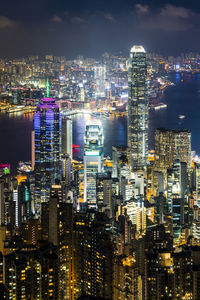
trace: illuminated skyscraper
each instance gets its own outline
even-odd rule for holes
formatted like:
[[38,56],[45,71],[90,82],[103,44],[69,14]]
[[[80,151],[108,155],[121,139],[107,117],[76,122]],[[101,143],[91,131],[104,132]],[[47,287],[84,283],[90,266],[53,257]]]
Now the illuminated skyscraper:
[[37,111],[34,117],[35,143],[35,208],[36,212],[40,211],[41,202],[45,202],[48,201],[50,193],[50,186],[54,183],[55,179],[60,177],[60,159],[61,137],[60,130],[61,132],[60,118],[59,107],[52,98],[43,98],[37,108]]
[[148,150],[148,109],[147,86],[147,71],[146,52],[142,46],[132,46],[130,54],[129,66],[128,85],[129,90],[128,101],[128,145],[131,150],[131,165],[132,169],[142,169],[146,166]]
[[98,120],[93,120],[86,124],[84,144],[84,198],[84,202],[87,202],[88,206],[91,207],[96,208],[97,203],[96,202],[96,177],[97,173],[101,173],[103,170],[103,139],[104,141],[102,126],[101,122]]
[[161,128],[162,129],[157,129],[155,133],[155,166],[158,171],[162,171],[172,167],[175,160],[178,159],[182,162],[188,163],[187,164],[188,168],[190,168],[191,160],[191,134],[189,131],[185,130],[169,130]]
[[62,154],[68,154],[72,159],[72,120],[68,118],[62,118]]
[[106,71],[106,67],[103,65],[97,65],[94,70],[95,84],[96,87],[95,92],[95,96],[96,98],[100,98],[105,97],[105,87]]

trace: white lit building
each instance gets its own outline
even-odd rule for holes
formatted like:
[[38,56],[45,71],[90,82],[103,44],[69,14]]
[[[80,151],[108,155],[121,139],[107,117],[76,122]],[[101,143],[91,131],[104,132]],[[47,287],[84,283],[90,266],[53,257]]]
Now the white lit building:
[[103,172],[103,141],[104,141],[102,125],[99,120],[90,120],[86,125],[85,135],[84,142],[84,201],[88,206],[90,208],[96,208],[97,205],[96,200],[96,177],[97,173]]
[[105,88],[106,72],[106,67],[102,65],[96,65],[94,69],[95,85],[95,97],[97,98],[101,98],[105,97]]

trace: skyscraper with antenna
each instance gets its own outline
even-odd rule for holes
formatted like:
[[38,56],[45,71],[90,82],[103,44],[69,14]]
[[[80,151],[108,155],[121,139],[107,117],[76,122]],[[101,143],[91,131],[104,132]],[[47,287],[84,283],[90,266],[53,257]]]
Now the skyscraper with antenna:
[[56,104],[54,99],[49,97],[49,82],[47,77],[46,86],[46,97],[42,98],[40,102],[37,107],[37,111],[34,117],[34,124],[35,136],[34,140],[35,144],[35,197],[35,210],[36,214],[40,213],[41,202],[46,202],[49,200],[51,183],[52,184],[54,183],[56,178],[60,178],[60,163],[61,141],[61,127],[59,106]]
[[143,170],[147,164],[148,152],[148,108],[147,85],[147,68],[146,53],[143,46],[133,46],[130,52],[128,80],[128,145],[130,148],[130,158],[132,170]]

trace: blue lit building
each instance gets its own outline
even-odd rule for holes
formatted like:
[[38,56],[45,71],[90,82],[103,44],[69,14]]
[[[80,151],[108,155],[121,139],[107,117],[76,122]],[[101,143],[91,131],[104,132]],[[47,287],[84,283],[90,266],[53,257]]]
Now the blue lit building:
[[60,178],[60,163],[61,141],[61,121],[60,115],[59,108],[54,99],[50,98],[42,98],[38,106],[37,107],[37,111],[34,117],[35,143],[35,207],[36,213],[40,212],[40,208],[41,202],[46,202],[49,200],[50,192],[50,186],[54,183],[56,178]]

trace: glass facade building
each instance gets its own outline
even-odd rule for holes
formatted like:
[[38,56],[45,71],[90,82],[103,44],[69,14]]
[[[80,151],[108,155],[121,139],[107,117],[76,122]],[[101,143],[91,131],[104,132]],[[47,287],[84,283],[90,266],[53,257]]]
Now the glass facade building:
[[128,86],[129,93],[128,94],[128,145],[131,150],[131,166],[133,170],[143,169],[146,165],[147,161],[148,149],[148,108],[147,85],[147,71],[146,52],[142,46],[133,46],[130,53],[129,65]]
[[52,98],[43,98],[37,108],[37,111],[34,117],[35,141],[35,208],[36,212],[40,211],[40,206],[41,202],[45,202],[49,200],[50,192],[50,186],[54,183],[55,179],[60,177],[60,161],[61,135],[60,133],[61,129],[60,114],[58,106]]
[[85,136],[84,143],[84,200],[90,208],[96,208],[97,204],[96,195],[96,177],[97,173],[101,173],[103,170],[103,139],[104,141],[102,125],[99,120],[92,120],[86,124]]

